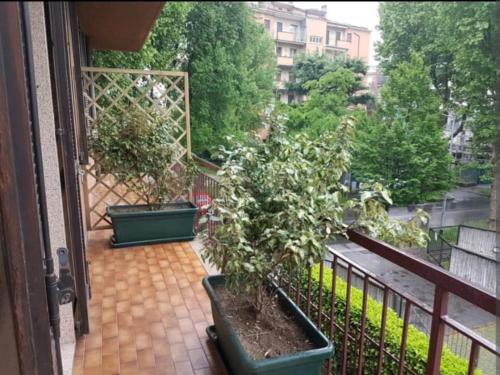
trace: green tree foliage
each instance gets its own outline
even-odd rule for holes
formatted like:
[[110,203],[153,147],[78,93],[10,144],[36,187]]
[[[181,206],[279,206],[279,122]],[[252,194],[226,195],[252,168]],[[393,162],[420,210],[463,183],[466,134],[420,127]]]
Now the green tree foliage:
[[[378,53],[384,67],[389,70],[402,61],[407,61],[412,51],[417,52],[423,56],[426,63],[430,68],[433,83],[441,97],[445,115],[450,109],[466,120],[474,133],[473,141],[475,154],[481,159],[487,159],[491,156],[493,174],[499,174],[498,157],[494,155],[492,144],[496,134],[498,120],[495,115],[496,81],[497,67],[494,60],[498,54],[498,44],[494,44],[499,20],[494,16],[499,2],[387,2],[380,5],[380,28],[382,40],[378,47]],[[491,212],[491,226],[495,227],[496,213],[496,187],[494,182],[492,187]]]
[[179,69],[188,71],[190,80],[192,148],[194,152],[210,157],[210,151],[223,143],[226,135],[232,135],[242,138],[251,130],[259,126],[260,114],[272,98],[273,80],[275,69],[274,47],[272,41],[261,26],[257,24],[247,6],[242,2],[168,2],[162,11],[144,47],[138,52],[113,52],[107,51],[97,52],[94,57],[94,65],[110,67],[165,70]]
[[450,187],[452,176],[450,169],[451,158],[448,153],[447,142],[442,133],[439,116],[440,101],[436,93],[431,88],[431,79],[422,59],[412,54],[410,61],[399,64],[391,73],[389,80],[382,90],[380,103],[377,115],[372,117],[365,115],[360,117],[357,131],[358,147],[353,165],[353,174],[359,181],[379,181],[387,185],[393,192],[393,198],[396,203],[404,204],[421,202],[431,198],[439,192],[445,191]]
[[168,203],[181,195],[187,195],[192,185],[197,169],[191,160],[185,160],[186,168],[179,171],[171,166],[179,159],[179,150],[172,141],[175,137],[171,125],[157,114],[147,114],[136,108],[132,108],[128,111],[121,113],[118,117],[112,120],[105,112],[98,120],[98,125],[93,129],[90,140],[92,156],[99,160],[98,169],[103,173],[112,173],[120,182],[124,183],[145,199],[146,203],[151,205]]
[[355,103],[354,95],[359,88],[359,80],[353,72],[346,68],[339,68],[334,71],[327,72],[318,79],[306,82],[303,86],[308,92],[308,100],[299,105],[284,106],[283,111],[287,119],[286,125],[291,133],[299,133],[304,132],[315,137],[320,136],[323,132],[336,129],[342,118],[350,112],[350,106]]
[[[294,64],[291,71],[291,75],[294,77],[294,81],[288,83],[288,88],[303,93],[307,93],[309,90],[303,85],[309,81],[318,81],[325,73],[333,72],[340,68],[345,68],[360,76],[367,74],[367,66],[362,60],[350,58],[347,56],[341,56],[333,57],[323,54],[324,55],[314,54],[300,54],[294,57]],[[358,80],[358,81],[361,89],[361,79]]]
[[496,91],[495,60],[496,52],[494,38],[497,23],[495,19],[495,2],[385,2],[380,4],[380,28],[382,41],[377,47],[377,51],[384,67],[388,72],[403,61],[409,61],[412,51],[420,54],[429,68],[434,86],[441,97],[444,111],[452,110],[469,118],[474,131],[476,144],[481,151],[490,149],[495,130],[494,101]]
[[218,2],[204,3],[195,3],[188,17],[187,43],[187,70],[190,75],[192,127],[193,135],[192,139],[194,152],[207,154],[213,146],[224,144],[226,136],[232,135],[242,139],[249,130],[256,129],[260,122],[260,114],[272,98],[273,80],[276,65],[272,41],[261,26],[256,23],[248,7],[243,3]]

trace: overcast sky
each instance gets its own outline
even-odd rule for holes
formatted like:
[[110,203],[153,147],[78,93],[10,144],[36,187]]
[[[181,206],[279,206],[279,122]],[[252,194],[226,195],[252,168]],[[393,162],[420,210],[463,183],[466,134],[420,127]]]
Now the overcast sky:
[[378,2],[341,2],[337,1],[333,2],[320,2],[313,1],[309,2],[293,2],[294,5],[301,8],[312,8],[319,9],[323,5],[327,5],[327,18],[333,21],[343,22],[359,26],[363,26],[368,28],[372,31],[371,35],[370,58],[370,66],[377,65],[374,56],[374,42],[380,40],[380,35],[376,28],[379,22],[378,13]]

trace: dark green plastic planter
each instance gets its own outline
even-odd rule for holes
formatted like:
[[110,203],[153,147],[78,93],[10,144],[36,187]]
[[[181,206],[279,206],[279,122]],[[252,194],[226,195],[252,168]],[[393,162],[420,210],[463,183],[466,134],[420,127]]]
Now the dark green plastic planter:
[[278,299],[283,308],[291,312],[308,335],[310,340],[315,344],[316,349],[291,354],[270,359],[254,360],[247,353],[240,342],[239,338],[226,317],[213,286],[225,284],[223,275],[204,277],[203,284],[211,301],[212,313],[216,332],[219,344],[228,363],[232,374],[245,375],[253,375],[257,374],[266,375],[315,375],[321,373],[324,362],[333,355],[333,345],[323,334],[287,296],[282,290],[278,288]]
[[111,219],[114,233],[110,240],[112,247],[140,246],[140,245],[180,241],[188,241],[194,238],[193,228],[196,213],[198,209],[190,202],[176,203],[168,204],[166,209],[151,210],[148,205],[136,205],[108,206],[107,213]]

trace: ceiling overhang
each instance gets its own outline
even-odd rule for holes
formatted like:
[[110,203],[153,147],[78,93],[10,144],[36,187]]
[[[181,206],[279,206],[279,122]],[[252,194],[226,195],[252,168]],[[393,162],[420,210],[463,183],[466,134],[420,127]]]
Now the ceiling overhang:
[[76,6],[79,26],[81,31],[88,37],[89,48],[100,50],[131,51],[137,51],[141,49],[147,38],[165,3],[164,1],[156,2],[152,1],[118,2],[77,2]]

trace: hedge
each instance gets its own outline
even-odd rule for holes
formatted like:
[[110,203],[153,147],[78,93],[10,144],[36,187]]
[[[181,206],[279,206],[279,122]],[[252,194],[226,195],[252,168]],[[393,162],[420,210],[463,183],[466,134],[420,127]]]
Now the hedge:
[[[368,296],[365,329],[365,334],[375,340],[377,346],[365,338],[364,363],[364,374],[376,374],[378,355],[378,345],[380,334],[382,304],[374,299]],[[429,337],[412,325],[408,325],[407,342],[405,360],[406,366],[418,374],[425,374],[429,342]],[[349,331],[356,339],[348,341],[348,374],[357,372],[357,360],[359,356],[359,332],[361,324],[362,302],[363,294],[361,290],[351,287],[350,314],[350,322]],[[399,359],[400,346],[402,335],[403,321],[394,310],[388,308],[387,313],[385,335],[385,349]],[[440,375],[467,375],[468,361],[456,355],[445,346],[443,346]],[[345,307],[347,284],[344,280],[337,276],[336,284],[335,321],[340,327],[344,327],[345,315]],[[331,303],[332,270],[325,267],[323,275],[323,312],[329,316]],[[341,365],[342,345],[343,336],[341,332],[334,334],[333,341],[335,350],[334,365],[339,371]],[[311,296],[312,301],[318,301],[319,291],[319,264],[312,269]],[[398,363],[386,354],[384,354],[383,374],[398,374]],[[303,275],[302,280],[302,291],[307,290],[307,275]],[[328,333],[328,323],[323,318],[323,332]],[[313,320],[317,319],[317,311],[311,308]],[[474,375],[482,375],[481,371],[475,370]]]

